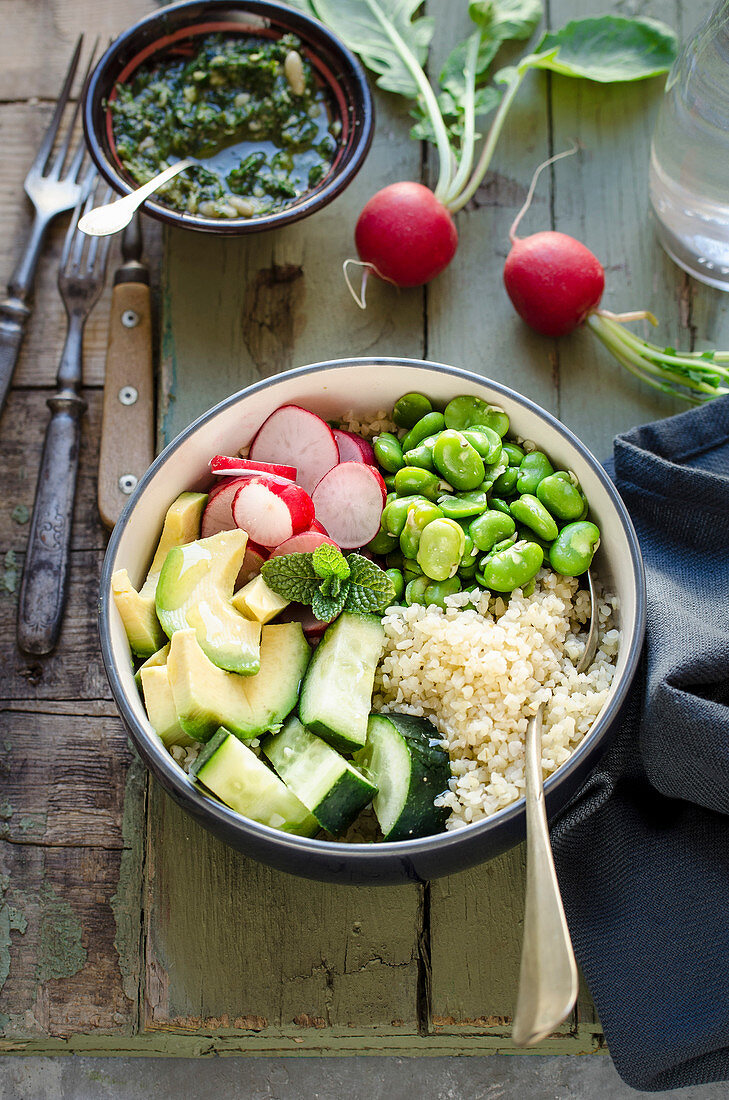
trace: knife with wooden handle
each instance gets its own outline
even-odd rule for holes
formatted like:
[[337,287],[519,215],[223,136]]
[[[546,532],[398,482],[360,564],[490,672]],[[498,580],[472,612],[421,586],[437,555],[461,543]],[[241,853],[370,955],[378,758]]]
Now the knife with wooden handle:
[[98,506],[102,521],[109,528],[113,527],[142,475],[153,461],[155,432],[151,305],[148,268],[141,260],[142,250],[141,228],[138,214],[124,231],[122,241],[122,264],[114,275],[104,388],[98,482]]

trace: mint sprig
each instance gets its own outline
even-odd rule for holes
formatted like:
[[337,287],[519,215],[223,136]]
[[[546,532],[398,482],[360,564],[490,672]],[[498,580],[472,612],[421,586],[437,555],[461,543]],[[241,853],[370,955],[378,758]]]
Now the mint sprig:
[[373,562],[361,555],[353,553],[345,557],[337,548],[329,545],[323,545],[313,552],[284,555],[270,559],[261,566],[261,574],[270,588],[285,599],[311,606],[315,616],[322,621],[331,621],[344,610],[359,614],[374,614],[382,611],[395,600],[396,595],[394,586],[383,570]]

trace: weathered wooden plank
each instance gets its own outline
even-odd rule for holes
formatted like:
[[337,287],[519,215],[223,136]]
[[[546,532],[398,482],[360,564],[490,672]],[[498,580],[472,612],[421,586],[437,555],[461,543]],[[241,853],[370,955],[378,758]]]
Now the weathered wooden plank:
[[47,713],[15,711],[0,712],[0,772],[3,778],[0,836],[14,843],[116,849],[123,847],[120,825],[122,818],[126,776],[131,760],[125,732],[118,717],[87,716],[82,711],[75,715],[60,715],[52,711],[52,702]]
[[154,785],[151,792],[145,912],[147,920],[146,1028],[252,1031],[263,1034],[282,1028],[305,1035],[310,1029],[347,1028],[417,1031],[418,941],[420,898],[419,887],[373,888],[338,888],[278,873],[229,849],[198,826]]
[[123,5],[108,3],[99,4],[97,0],[50,0],[46,2],[29,4],[26,0],[3,0],[3,32],[0,47],[0,100],[15,100],[37,97],[56,100],[80,32],[84,31],[87,37],[86,47],[88,52],[97,35],[100,49],[105,49],[107,42],[156,6],[148,0],[129,0]]
[[[33,1037],[62,1039],[102,1031],[130,1034],[136,1015],[136,997],[128,997],[114,942],[117,931],[111,906],[117,885],[123,853],[116,849],[52,847],[0,841],[0,924],[5,934],[0,937],[0,980],[3,1008],[0,1027],[5,1040],[23,1042]],[[127,991],[134,993],[133,982]]]

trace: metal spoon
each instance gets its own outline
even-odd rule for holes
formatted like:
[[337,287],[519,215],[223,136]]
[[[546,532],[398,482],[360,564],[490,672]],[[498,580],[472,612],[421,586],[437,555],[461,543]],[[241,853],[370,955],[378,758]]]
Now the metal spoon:
[[[554,866],[546,816],[542,776],[541,755],[542,703],[527,726],[526,747],[527,874],[523,941],[517,1004],[513,1020],[512,1039],[516,1046],[533,1046],[554,1031],[574,1007],[578,990],[577,968]],[[592,665],[598,644],[598,619],[596,598],[592,575],[587,571],[591,603],[591,619],[585,650],[576,668],[579,673]]]
[[172,165],[159,173],[146,183],[127,195],[92,210],[83,216],[78,223],[79,229],[86,234],[94,236],[104,236],[120,232],[128,225],[136,211],[147,198],[163,185],[187,168],[205,162],[192,158],[187,158]]

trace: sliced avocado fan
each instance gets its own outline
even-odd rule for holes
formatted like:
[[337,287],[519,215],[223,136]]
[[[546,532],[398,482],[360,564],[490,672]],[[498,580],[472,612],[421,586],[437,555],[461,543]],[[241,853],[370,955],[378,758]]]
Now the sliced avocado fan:
[[253,675],[259,671],[261,624],[246,618],[231,605],[231,598],[234,584],[243,561],[248,536],[243,530],[233,529],[181,546],[173,547],[166,556],[156,587],[156,612],[163,629],[170,638],[178,631],[194,628],[199,646],[211,662],[221,669],[243,675]]

